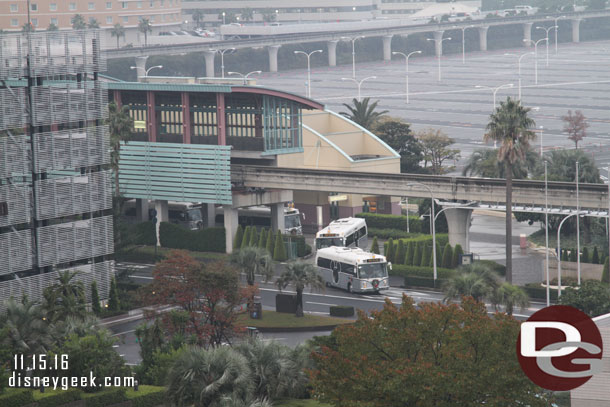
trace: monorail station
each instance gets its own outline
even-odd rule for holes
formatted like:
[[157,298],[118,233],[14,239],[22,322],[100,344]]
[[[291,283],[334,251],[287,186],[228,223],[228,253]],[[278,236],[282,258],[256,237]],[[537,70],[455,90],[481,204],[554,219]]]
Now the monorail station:
[[366,210],[382,213],[400,213],[399,198],[322,192],[314,193],[295,190],[247,190],[231,184],[231,164],[261,165],[274,167],[391,173],[400,173],[400,156],[373,134],[339,114],[327,110],[318,102],[293,94],[256,86],[249,81],[227,79],[144,77],[137,83],[108,80],[109,100],[114,100],[118,106],[127,106],[134,123],[132,138],[121,148],[120,177],[121,192],[125,197],[137,199],[137,212],[141,220],[147,220],[149,201],[154,201],[158,222],[168,220],[167,201],[198,202],[208,204],[204,215],[206,226],[214,226],[215,205],[223,205],[227,252],[232,250],[233,233],[237,230],[238,209],[258,205],[272,206],[272,226],[283,230],[283,206],[291,200],[304,215],[303,224],[311,229],[317,225],[341,217],[347,217]]

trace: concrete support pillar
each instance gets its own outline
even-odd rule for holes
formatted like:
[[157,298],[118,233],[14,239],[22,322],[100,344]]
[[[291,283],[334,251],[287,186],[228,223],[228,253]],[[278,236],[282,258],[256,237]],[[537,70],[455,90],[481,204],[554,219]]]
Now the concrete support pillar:
[[139,222],[145,222],[149,221],[149,203],[147,199],[136,199],[136,220]]
[[444,208],[453,208],[443,211],[447,219],[449,236],[449,242],[452,247],[455,247],[455,245],[460,244],[465,253],[470,253],[469,242],[469,231],[471,220],[471,214],[473,209],[469,208],[463,208],[466,204],[450,202],[438,202]]
[[214,63],[216,52],[217,51],[204,51],[204,55],[206,70],[206,77],[210,77],[211,78],[215,76],[215,67]]
[[156,228],[157,242],[157,246],[161,246],[160,241],[160,222],[166,222],[169,220],[168,213],[168,200],[156,200],[155,203],[156,219],[157,217]]
[[216,94],[217,104],[217,141],[218,145],[226,145],[226,119],[225,100],[224,93],[219,92]]
[[383,43],[383,55],[384,61],[391,61],[391,55],[392,57],[391,50],[391,42],[393,35],[387,35],[382,37]]
[[281,45],[273,45],[267,47],[269,59],[269,71],[272,72],[277,72],[278,70],[278,57],[277,59],[278,51]]
[[204,218],[204,224],[206,228],[216,227],[215,226],[215,205],[213,204],[207,203],[209,204],[203,204],[202,210],[202,214]]
[[480,47],[480,51],[487,51],[487,33],[489,28],[488,26],[478,27],[479,35]]
[[580,30],[580,24],[582,20],[580,19],[573,19],[571,20],[572,26],[572,41],[576,43],[580,42],[580,34],[579,36]]
[[148,57],[149,56],[137,56],[136,58],[135,56],[136,71],[138,79],[140,82],[140,78],[146,76],[146,64]]
[[183,144],[191,144],[191,140],[192,132],[190,108],[190,98],[188,92],[182,92],[181,96],[182,110],[183,132]]
[[283,234],[285,230],[284,213],[284,203],[278,203],[270,205],[271,209],[271,217],[272,229],[275,233],[278,229]]
[[444,32],[444,31],[440,30],[442,31],[435,31],[434,33],[435,47],[435,53],[437,57],[441,57],[442,55],[442,40]]
[[529,22],[527,23],[523,23],[523,32],[524,46],[527,47],[531,47],[531,31],[533,23]]
[[156,104],[155,99],[155,93],[151,91],[146,92],[147,98],[147,125],[148,137],[150,142],[157,142],[157,114],[155,108]]
[[224,223],[226,238],[226,253],[232,253],[233,249],[233,242],[238,226],[238,210],[227,205],[223,205],[224,219]]
[[328,58],[328,62],[329,66],[336,66],[336,49],[338,41],[339,40],[332,40],[327,42]]

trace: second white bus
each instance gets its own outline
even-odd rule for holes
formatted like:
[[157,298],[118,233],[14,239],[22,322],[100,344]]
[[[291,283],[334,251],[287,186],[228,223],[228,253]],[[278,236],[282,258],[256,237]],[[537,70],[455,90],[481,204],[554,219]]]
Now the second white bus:
[[367,248],[367,226],[365,220],[361,218],[353,218],[344,218],[333,221],[326,227],[317,233],[315,243],[316,250],[323,248],[332,246],[355,247]]
[[378,292],[389,289],[388,266],[391,270],[391,263],[388,263],[385,257],[377,254],[366,252],[359,248],[333,247],[329,247],[318,250],[316,254],[316,266],[327,286],[337,287],[346,290],[351,293]]

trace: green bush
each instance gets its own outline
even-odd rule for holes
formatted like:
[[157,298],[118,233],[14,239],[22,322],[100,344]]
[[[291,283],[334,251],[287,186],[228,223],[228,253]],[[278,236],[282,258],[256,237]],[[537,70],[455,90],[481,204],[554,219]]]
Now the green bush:
[[[530,283],[521,288],[523,288],[531,299],[535,299],[546,300],[546,287],[542,287],[540,284],[534,283]],[[550,299],[554,301],[558,298],[556,289],[550,289]]]
[[159,406],[164,404],[165,398],[165,387],[156,386],[140,385],[138,391],[136,391],[131,388],[126,391],[126,395],[127,399],[131,401],[131,407],[154,407]]
[[600,259],[599,252],[597,246],[595,246],[591,257],[591,263],[596,264],[600,264]]
[[194,231],[185,229],[177,225],[165,222],[162,222],[160,226],[160,234],[161,246],[170,248],[204,252],[216,252],[223,253],[226,251],[225,240],[225,228],[208,228],[201,230]]
[[274,249],[274,244],[275,240],[273,231],[270,229],[268,234],[267,235],[267,241],[265,247],[268,253],[273,257]]
[[394,261],[395,254],[397,250],[397,248],[392,238],[389,238],[387,242],[387,252],[384,252],[384,256],[386,257],[387,261],[392,262]]
[[259,237],[258,236],[257,229],[254,227],[252,227],[249,239],[249,246],[254,247],[256,247],[257,246]]
[[443,249],[443,254],[441,264],[442,267],[447,268],[451,268],[452,266],[453,251],[450,244],[448,242]]
[[274,260],[279,262],[283,262],[287,260],[287,255],[285,246],[282,235],[278,229],[276,236],[273,254],[273,258]]
[[452,263],[451,267],[454,268],[458,266],[459,265],[460,257],[463,253],[463,250],[460,244],[456,244],[456,245],[453,252]]
[[430,245],[426,244],[424,244],[423,252],[421,261],[420,266],[425,267],[427,267],[430,262],[430,258],[432,253],[432,249]]
[[241,248],[244,232],[242,227],[239,224],[233,241],[233,250],[235,251]]
[[371,253],[373,253],[380,254],[378,240],[376,235],[374,238],[370,249]]
[[404,287],[416,287],[437,288],[442,287],[446,280],[442,279],[436,279],[436,284],[433,278],[414,276],[404,276]]
[[502,276],[506,276],[506,267],[503,265],[496,262],[492,260],[476,260],[477,263],[484,264],[491,268],[493,271]]
[[156,224],[152,222],[141,222],[139,223],[129,224],[125,224],[125,228],[123,238],[125,245],[154,245],[157,243],[156,228]]
[[355,312],[353,306],[330,306],[330,316],[343,317],[349,317],[354,316]]
[[407,265],[413,265],[413,260],[415,248],[414,247],[414,243],[410,240],[407,244],[407,246],[405,258],[402,264]]
[[4,394],[0,395],[0,406],[5,407],[20,407],[25,406],[34,402],[33,392],[28,389],[10,389]]
[[[438,243],[436,246],[436,253],[437,267],[439,267],[440,266],[442,261],[442,256],[441,247]],[[429,267],[433,267],[434,263],[434,259],[433,254],[430,256],[430,260]]]
[[569,261],[569,257],[568,254],[567,249],[562,249],[561,260],[562,261]]
[[[393,265],[392,269],[389,273],[393,275],[405,277],[407,276],[414,277],[433,278],[433,268],[431,267],[408,266],[404,265]],[[456,270],[437,267],[437,279],[448,279],[452,277],[456,274]]]
[[252,229],[252,227],[250,226],[246,226],[240,247],[241,248],[243,248],[249,246],[250,241],[250,237]]
[[569,261],[573,262],[577,262],[577,252],[575,248],[572,248],[569,255]]
[[419,242],[415,244],[414,245],[414,253],[412,261],[412,266],[417,266],[421,265],[422,253],[423,249],[422,248],[422,244],[423,243]]
[[403,264],[404,262],[406,253],[404,252],[406,251],[404,243],[402,240],[399,240],[394,258],[394,262],[398,264]]
[[583,263],[590,263],[590,260],[588,248],[585,246],[582,250],[581,257],[580,261]]
[[311,253],[311,248],[308,252],[306,241],[304,236],[300,235],[285,235],[284,237],[285,241],[292,241],[296,243],[297,252],[297,256],[299,257],[303,257],[308,254]]
[[405,238],[406,239],[422,236],[426,236],[420,233],[408,233],[405,231],[397,229],[388,229],[368,228],[368,236],[377,236],[380,238],[387,239],[391,237],[396,240],[397,239]]
[[111,311],[119,311],[120,309],[120,305],[118,289],[116,283],[116,281],[114,277],[111,278],[109,297],[108,304],[108,310]]
[[[150,246],[133,246],[122,249],[124,250],[115,254],[115,259],[118,261],[153,264],[166,258],[169,253],[174,249]],[[224,253],[215,253],[205,252],[189,251],[189,254],[197,260],[207,262],[226,259],[227,255]],[[157,253],[155,256],[155,250]]]
[[[407,217],[402,215],[395,215],[371,213],[360,213],[355,216],[366,220],[367,226],[368,228],[389,229],[407,230]],[[418,216],[411,215],[409,218],[409,231],[420,233],[422,229],[421,223],[423,223]]]
[[607,256],[606,258],[603,266],[602,277],[601,281],[605,283],[610,283],[610,256]]
[[[413,237],[402,239],[405,243],[411,242],[418,243],[418,242],[425,243],[432,245],[432,235],[418,235],[415,237]],[[448,234],[442,234],[438,233],[440,234],[436,234],[436,245],[441,247],[441,248],[445,246],[448,242]]]
[[264,249],[266,244],[267,236],[267,229],[265,228],[264,227],[261,231],[257,244],[257,247]]
[[67,390],[58,389],[54,390],[47,388],[44,393],[36,392],[33,395],[37,402],[39,407],[55,407],[64,405],[81,399],[82,391],[79,389],[72,388]]
[[101,308],[99,295],[96,282],[95,280],[91,283],[90,287],[91,291],[91,307],[92,311],[95,315],[99,315],[100,311],[101,313]]
[[85,407],[104,407],[109,406],[120,403],[127,400],[125,388],[117,388],[113,387],[96,393],[85,393],[82,397],[85,402]]

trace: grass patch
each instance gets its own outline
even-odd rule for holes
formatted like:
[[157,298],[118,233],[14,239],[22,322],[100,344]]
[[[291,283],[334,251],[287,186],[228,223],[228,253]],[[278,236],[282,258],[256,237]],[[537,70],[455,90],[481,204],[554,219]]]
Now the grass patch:
[[[128,246],[115,253],[115,260],[121,262],[129,262],[153,264],[161,260],[165,259],[170,252],[177,249],[158,247],[155,256],[155,246]],[[188,251],[192,257],[198,260],[205,262],[228,259],[228,254],[224,253]]]
[[264,310],[262,314],[263,319],[252,319],[246,314],[242,314],[238,317],[237,324],[243,326],[250,326],[260,328],[295,328],[318,327],[323,326],[344,324],[353,322],[353,320],[316,315],[306,314],[302,317],[297,317],[293,314],[281,313]]
[[333,407],[329,404],[321,403],[313,399],[295,399],[291,400],[285,400],[274,403],[274,407]]

